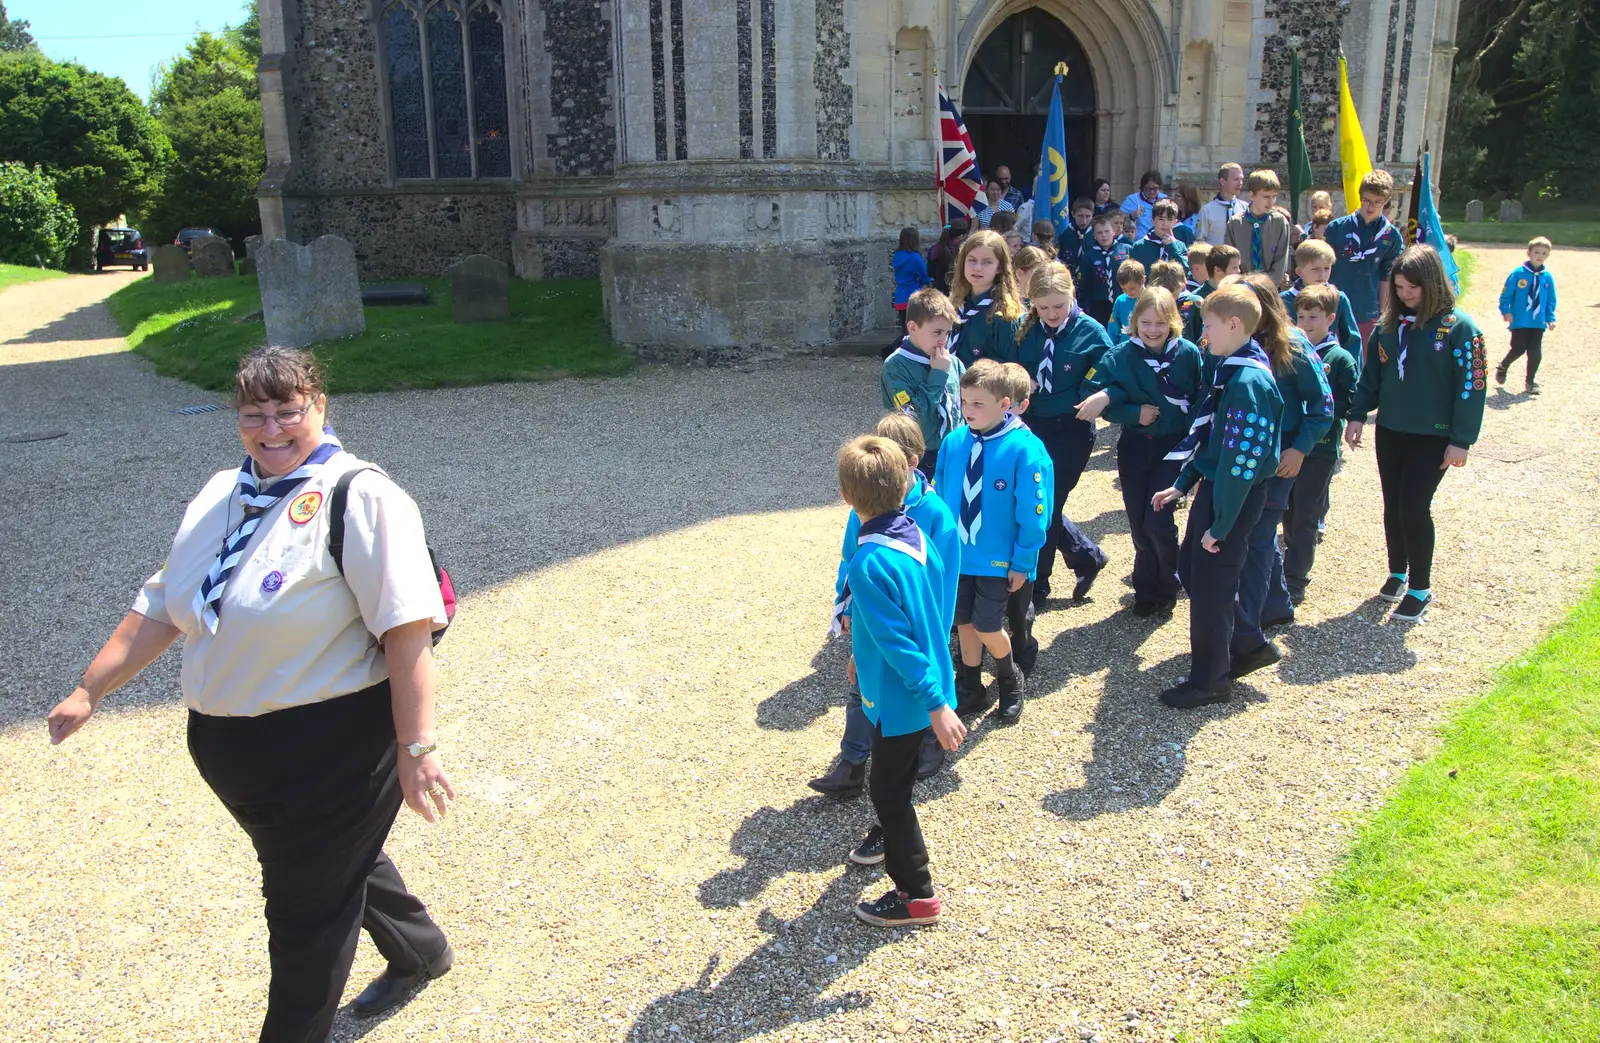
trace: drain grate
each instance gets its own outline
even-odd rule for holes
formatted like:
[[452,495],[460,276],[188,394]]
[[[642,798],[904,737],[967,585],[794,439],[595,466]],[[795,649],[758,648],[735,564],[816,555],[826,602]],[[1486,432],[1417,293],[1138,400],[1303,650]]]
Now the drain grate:
[[22,443],[52,440],[66,436],[69,431],[62,429],[28,432],[11,435],[0,435],[0,443]]
[[190,406],[178,408],[171,411],[175,414],[189,416],[215,412],[224,410],[224,406],[212,403]]

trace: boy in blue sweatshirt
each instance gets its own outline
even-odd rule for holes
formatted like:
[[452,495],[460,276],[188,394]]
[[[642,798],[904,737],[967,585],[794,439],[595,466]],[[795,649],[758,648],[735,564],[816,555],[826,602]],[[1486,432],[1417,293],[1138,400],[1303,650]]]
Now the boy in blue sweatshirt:
[[1528,259],[1507,277],[1500,299],[1500,312],[1510,331],[1510,350],[1495,370],[1496,383],[1503,386],[1510,366],[1517,358],[1526,355],[1525,392],[1531,395],[1540,391],[1535,379],[1542,357],[1542,338],[1545,330],[1555,330],[1557,297],[1553,276],[1545,266],[1552,247],[1550,240],[1541,236],[1530,240],[1527,250]]
[[1151,507],[1164,511],[1191,489],[1196,489],[1179,558],[1179,576],[1190,597],[1191,669],[1187,680],[1160,693],[1162,702],[1175,708],[1190,708],[1231,699],[1230,660],[1235,602],[1251,529],[1259,518],[1266,499],[1264,484],[1277,471],[1282,398],[1267,352],[1252,338],[1263,309],[1250,287],[1236,282],[1219,287],[1202,305],[1207,351],[1219,360],[1207,397],[1191,413],[1190,431],[1174,450],[1189,456],[1174,485],[1154,495]]
[[863,435],[842,447],[836,460],[840,493],[861,521],[856,548],[845,573],[850,596],[852,654],[862,694],[862,710],[872,725],[870,795],[882,830],[883,862],[895,886],[878,900],[857,904],[857,917],[874,926],[898,927],[936,923],[942,909],[928,870],[928,854],[912,799],[924,734],[930,727],[945,750],[957,749],[966,731],[956,714],[947,624],[929,561],[931,549],[924,533],[902,508],[910,483],[903,449],[887,439]]
[[[938,598],[946,633],[952,628],[960,552],[954,517],[917,468],[926,449],[917,420],[903,413],[889,413],[879,420],[873,433],[894,442],[905,453],[910,471],[910,485],[901,508],[919,526],[929,544],[928,565]],[[862,709],[860,688],[852,660],[846,677],[849,688],[839,759],[828,772],[807,784],[817,792],[843,797],[856,797],[864,787],[873,730]],[[848,516],[836,579],[836,599],[830,635],[851,632],[850,599],[847,586],[847,569],[858,545],[861,521],[853,510]],[[944,751],[929,732],[925,739],[917,772],[918,779],[930,777],[943,767]],[[861,865],[882,862],[881,829],[876,829],[850,857]]]
[[1130,258],[1119,266],[1117,280],[1122,292],[1114,302],[1111,319],[1106,329],[1112,343],[1116,344],[1131,335],[1128,331],[1128,322],[1135,304],[1145,288],[1147,279],[1146,267],[1139,262]]
[[1003,623],[1010,596],[1023,589],[1038,566],[1052,507],[1052,492],[1046,482],[1048,456],[1010,409],[1009,380],[1000,362],[980,359],[961,379],[962,412],[968,424],[948,435],[941,449],[935,489],[956,517],[962,557],[955,615],[962,658],[956,680],[959,715],[982,713],[990,706],[981,671],[985,649],[995,658],[1000,722],[1009,724],[1021,717],[1024,679],[1016,665]]
[[933,477],[940,440],[960,423],[959,406],[960,380],[965,367],[949,350],[948,343],[958,317],[953,304],[943,293],[930,287],[913,294],[907,302],[906,333],[899,346],[884,361],[880,382],[882,408],[906,413],[918,421],[929,449],[919,468],[926,477]]

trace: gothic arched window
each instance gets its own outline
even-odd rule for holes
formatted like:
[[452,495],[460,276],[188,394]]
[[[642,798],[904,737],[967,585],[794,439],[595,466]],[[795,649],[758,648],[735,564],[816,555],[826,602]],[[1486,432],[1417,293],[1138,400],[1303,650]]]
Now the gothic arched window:
[[504,28],[499,5],[491,0],[391,0],[382,11],[380,30],[388,90],[395,175],[403,179],[454,178],[509,178],[512,172],[505,62]]

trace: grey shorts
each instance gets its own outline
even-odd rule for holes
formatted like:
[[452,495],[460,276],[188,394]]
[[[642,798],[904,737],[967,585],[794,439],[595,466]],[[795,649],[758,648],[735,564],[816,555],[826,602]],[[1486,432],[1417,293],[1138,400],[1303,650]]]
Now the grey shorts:
[[959,579],[954,621],[959,625],[972,624],[979,633],[995,633],[1001,630],[1010,593],[1006,577],[962,575]]

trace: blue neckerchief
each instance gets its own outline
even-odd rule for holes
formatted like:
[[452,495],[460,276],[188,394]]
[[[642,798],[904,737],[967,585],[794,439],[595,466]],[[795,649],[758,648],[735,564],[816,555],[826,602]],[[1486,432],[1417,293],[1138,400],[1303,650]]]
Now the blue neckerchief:
[[1053,361],[1056,338],[1062,336],[1073,324],[1082,312],[1075,302],[1068,316],[1061,326],[1052,330],[1041,321],[1040,326],[1045,332],[1045,339],[1041,361],[1036,371],[1035,379],[1042,393],[1048,394],[1053,392]]
[[[1339,346],[1340,342],[1331,326],[1329,332],[1321,342],[1310,346],[1310,354],[1319,364],[1323,362],[1323,351],[1328,347]],[[1310,338],[1306,338],[1308,345]]]
[[1271,215],[1271,210],[1266,214],[1258,216],[1248,210],[1245,215],[1251,226],[1252,244],[1251,242],[1253,270],[1262,270],[1264,266],[1263,259],[1262,225]]
[[1529,307],[1537,318],[1541,313],[1541,289],[1543,269],[1535,269],[1530,261],[1524,261],[1522,265],[1531,275],[1529,290]]
[[1211,431],[1213,417],[1222,394],[1230,380],[1245,367],[1254,366],[1272,375],[1271,361],[1256,340],[1252,339],[1218,365],[1211,391],[1194,416],[1188,433],[1164,459],[1186,462],[1191,459],[1206,445]]
[[1171,379],[1168,372],[1178,356],[1180,338],[1170,337],[1160,352],[1156,353],[1141,341],[1139,343],[1143,360],[1156,373],[1165,399],[1187,413],[1191,404]]

